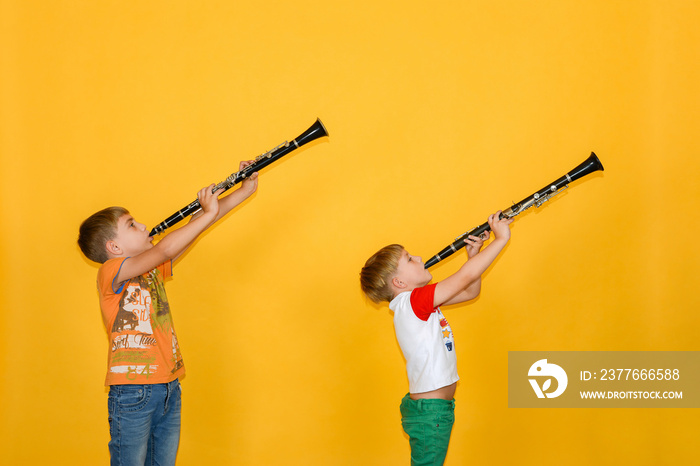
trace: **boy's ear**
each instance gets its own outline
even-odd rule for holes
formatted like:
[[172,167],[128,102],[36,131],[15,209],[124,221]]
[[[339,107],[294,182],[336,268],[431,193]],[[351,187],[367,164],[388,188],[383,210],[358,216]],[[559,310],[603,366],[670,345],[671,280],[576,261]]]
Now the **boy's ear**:
[[121,255],[122,251],[118,244],[112,240],[108,240],[105,246],[105,247],[108,253],[108,254],[112,255],[117,256]]
[[391,282],[393,286],[394,286],[397,288],[402,289],[406,287],[407,286],[406,283],[399,278],[398,277],[394,277]]

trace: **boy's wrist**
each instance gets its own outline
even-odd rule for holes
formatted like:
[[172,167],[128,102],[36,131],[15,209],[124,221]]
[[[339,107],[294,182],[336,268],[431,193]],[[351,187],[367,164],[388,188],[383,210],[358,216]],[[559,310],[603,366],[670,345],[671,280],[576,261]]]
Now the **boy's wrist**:
[[205,222],[211,223],[216,217],[217,213],[216,211],[210,211],[203,211],[202,215],[199,217]]
[[246,197],[248,197],[253,194],[256,190],[256,186],[252,183],[248,185],[249,184],[243,184],[241,185],[240,190],[242,190],[244,194],[245,192]]

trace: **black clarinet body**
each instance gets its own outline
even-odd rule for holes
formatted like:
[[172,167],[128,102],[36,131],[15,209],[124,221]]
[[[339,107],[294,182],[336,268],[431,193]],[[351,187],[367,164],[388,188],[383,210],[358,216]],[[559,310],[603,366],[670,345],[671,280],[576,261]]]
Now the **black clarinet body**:
[[[315,123],[295,139],[290,142],[286,141],[273,149],[258,156],[253,163],[241,170],[232,174],[213,188],[212,192],[219,190],[223,193],[244,180],[254,173],[259,171],[296,149],[320,137],[328,136],[329,134],[320,119],[317,119]],[[166,219],[155,227],[150,232],[150,236],[154,236],[161,233],[166,229],[176,224],[188,216],[197,212],[201,208],[200,201],[196,200],[191,203]]]
[[[580,178],[596,171],[603,171],[604,167],[594,152],[591,152],[591,155],[583,162],[563,176],[541,189],[517,203],[513,205],[501,213],[500,218],[510,218],[514,217],[533,206],[538,207],[555,195],[568,187],[568,184]],[[478,236],[491,229],[487,222],[462,234],[453,242],[428,260],[425,264],[426,269],[455,253],[460,249],[466,246],[465,240],[469,235]]]

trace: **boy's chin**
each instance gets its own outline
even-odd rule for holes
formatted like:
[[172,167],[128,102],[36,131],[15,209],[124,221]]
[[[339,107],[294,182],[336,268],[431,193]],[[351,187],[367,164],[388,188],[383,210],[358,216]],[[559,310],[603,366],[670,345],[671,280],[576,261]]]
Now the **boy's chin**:
[[146,243],[148,244],[144,245],[143,249],[136,254],[133,255],[137,255],[142,253],[148,250],[149,250],[155,246],[151,243]]

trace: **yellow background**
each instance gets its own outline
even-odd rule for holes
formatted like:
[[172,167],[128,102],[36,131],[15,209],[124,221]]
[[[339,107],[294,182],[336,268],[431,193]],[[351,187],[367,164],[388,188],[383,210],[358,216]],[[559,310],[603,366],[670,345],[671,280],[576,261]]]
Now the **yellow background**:
[[[595,150],[606,170],[579,181],[545,207],[515,220],[511,244],[485,277],[482,296],[471,305],[444,309],[456,336],[461,379],[448,464],[683,464],[695,458],[698,411],[666,409],[507,409],[507,352],[518,350],[698,350],[698,159],[700,8],[694,1],[352,1],[1,1],[0,17],[2,40],[0,127],[1,175],[0,284],[0,461],[4,464],[106,464],[108,435],[105,371],[106,345],[95,289],[96,266],[81,256],[75,242],[80,221],[108,205],[123,205],[150,228],[192,200],[200,187],[223,179],[246,160],[298,135],[320,117],[332,135],[298,150],[262,172],[258,193],[204,236],[178,266],[168,291],[188,372],[184,382],[183,425],[178,464],[407,465],[410,446],[401,429],[398,405],[408,386],[388,307],[371,305],[359,291],[358,273],[366,258],[386,243],[399,242],[426,259],[470,228],[569,171]],[[464,259],[464,252],[431,269],[436,280],[453,273]]]

